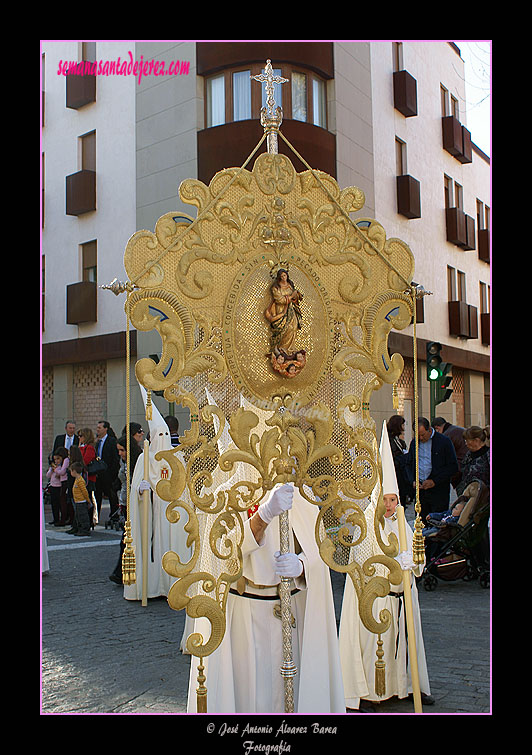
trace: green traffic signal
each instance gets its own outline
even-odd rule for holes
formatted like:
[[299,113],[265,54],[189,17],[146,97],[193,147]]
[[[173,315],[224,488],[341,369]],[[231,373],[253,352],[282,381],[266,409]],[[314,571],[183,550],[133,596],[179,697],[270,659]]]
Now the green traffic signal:
[[441,375],[441,368],[442,358],[440,354],[442,348],[442,344],[438,342],[428,342],[426,346],[426,357],[427,379],[430,381],[438,380]]

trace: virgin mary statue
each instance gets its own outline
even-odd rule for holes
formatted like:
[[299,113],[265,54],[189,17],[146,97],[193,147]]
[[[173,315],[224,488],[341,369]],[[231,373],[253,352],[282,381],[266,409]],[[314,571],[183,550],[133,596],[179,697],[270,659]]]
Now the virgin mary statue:
[[281,355],[286,359],[294,358],[297,351],[295,343],[297,332],[302,327],[302,316],[300,305],[302,294],[295,287],[290,278],[287,270],[282,268],[277,271],[275,280],[271,287],[272,300],[265,312],[265,316],[271,327],[271,340],[272,354],[277,357]]

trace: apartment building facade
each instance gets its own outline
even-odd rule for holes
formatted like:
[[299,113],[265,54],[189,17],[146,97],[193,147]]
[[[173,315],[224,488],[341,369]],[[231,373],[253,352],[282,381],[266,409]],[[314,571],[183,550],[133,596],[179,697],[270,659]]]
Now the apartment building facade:
[[[377,218],[390,237],[397,236],[410,245],[416,261],[415,280],[433,293],[419,302],[417,332],[421,412],[428,412],[428,385],[423,373],[426,341],[442,342],[444,359],[453,363],[453,395],[437,412],[460,425],[489,423],[490,158],[472,144],[461,104],[465,101],[463,65],[457,46],[447,42],[58,42],[43,42],[43,114],[42,137],[43,211],[42,426],[43,460],[68,419],[94,428],[99,419],[107,419],[118,434],[125,423],[126,390],[124,297],[99,288],[116,278],[124,280],[123,253],[129,237],[139,229],[153,230],[158,217],[169,211],[192,213],[177,197],[180,181],[194,176],[207,183],[222,168],[243,165],[262,135],[259,117],[263,88],[249,77],[260,72],[267,58],[289,83],[277,87],[276,100],[283,108],[283,133],[309,165],[332,174],[341,186],[356,185],[365,192],[366,204],[359,216]],[[390,351],[399,351],[405,357],[405,370],[399,384],[400,412],[410,419],[413,411],[413,326],[390,335]],[[131,331],[131,361],[160,352],[158,334]],[[372,411],[377,423],[392,413],[391,388],[387,385],[372,398]],[[131,369],[131,419],[143,422],[143,408]],[[289,155],[298,171],[305,168],[281,140],[279,150]],[[70,62],[88,62],[87,75],[77,76]],[[188,415],[176,407],[182,431],[189,426]],[[154,398],[164,415],[172,409],[163,399]]]

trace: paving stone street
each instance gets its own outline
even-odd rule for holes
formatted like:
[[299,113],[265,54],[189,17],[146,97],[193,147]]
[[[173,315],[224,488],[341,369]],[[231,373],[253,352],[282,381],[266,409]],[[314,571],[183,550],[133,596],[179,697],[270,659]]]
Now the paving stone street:
[[[108,579],[118,559],[120,533],[98,525],[90,537],[80,538],[46,524],[49,571],[42,577],[42,687],[41,714],[185,714],[189,674],[189,656],[181,653],[179,648],[186,613],[172,611],[165,598],[151,599],[146,606],[123,599],[123,589]],[[418,586],[426,654],[434,706],[424,706],[423,714],[490,714],[490,589],[481,587],[478,580],[439,583],[434,591]],[[414,713],[412,699],[393,698],[376,705],[377,714]],[[338,619],[343,593],[343,576],[335,573],[331,577]],[[52,517],[45,511],[47,522]]]

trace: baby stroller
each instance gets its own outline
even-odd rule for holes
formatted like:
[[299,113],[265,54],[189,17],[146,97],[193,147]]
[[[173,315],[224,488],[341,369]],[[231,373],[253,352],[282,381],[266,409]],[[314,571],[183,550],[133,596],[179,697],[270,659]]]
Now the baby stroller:
[[464,490],[462,497],[467,501],[456,524],[451,524],[441,528],[436,536],[429,539],[437,548],[436,553],[430,557],[421,577],[424,589],[430,591],[435,590],[439,581],[456,581],[460,579],[467,581],[478,580],[481,587],[488,588],[490,583],[489,562],[489,543],[488,522],[490,514],[490,498],[489,487],[476,479]]
[[124,529],[125,521],[125,509],[120,503],[118,507],[105,523],[105,529],[113,529],[119,531]]

